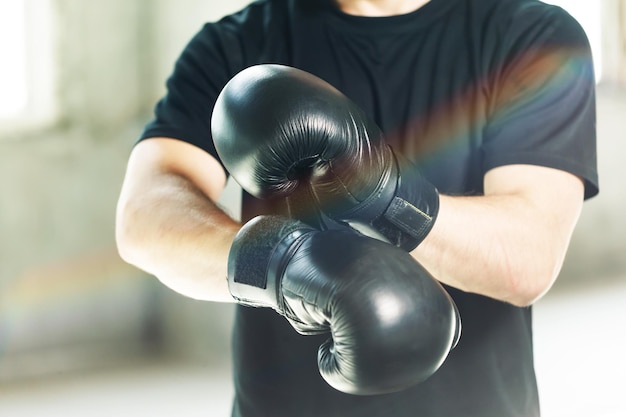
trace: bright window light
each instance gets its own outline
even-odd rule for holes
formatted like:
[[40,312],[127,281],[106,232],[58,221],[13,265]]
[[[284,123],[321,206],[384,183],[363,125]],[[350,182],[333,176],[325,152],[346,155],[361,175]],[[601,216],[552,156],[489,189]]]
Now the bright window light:
[[8,118],[17,115],[25,110],[28,101],[27,60],[26,24],[25,5],[23,0],[0,1],[0,54],[1,58],[0,73],[0,119]]
[[596,75],[596,81],[600,80],[602,76],[602,51],[601,12],[602,2],[595,0],[544,0],[544,2],[560,6],[576,19],[581,25],[585,31],[590,42],[594,59],[594,64]]
[[58,108],[55,92],[56,71],[54,55],[56,38],[55,21],[51,0],[0,0],[0,139],[20,133],[41,129],[54,123],[58,116],[57,112]]

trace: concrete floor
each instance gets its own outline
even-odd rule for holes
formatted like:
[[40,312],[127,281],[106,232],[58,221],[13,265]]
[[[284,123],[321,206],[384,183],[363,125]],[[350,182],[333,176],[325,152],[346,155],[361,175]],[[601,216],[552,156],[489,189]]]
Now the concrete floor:
[[[623,397],[626,392],[626,298],[626,280],[620,278],[609,285],[567,288],[549,294],[535,306],[536,369],[538,374],[544,417],[625,417],[626,413]],[[109,417],[114,416],[159,417],[183,416],[228,417],[232,395],[228,362],[199,366],[195,364],[159,361],[136,364],[117,370],[0,387],[0,416],[15,417]]]

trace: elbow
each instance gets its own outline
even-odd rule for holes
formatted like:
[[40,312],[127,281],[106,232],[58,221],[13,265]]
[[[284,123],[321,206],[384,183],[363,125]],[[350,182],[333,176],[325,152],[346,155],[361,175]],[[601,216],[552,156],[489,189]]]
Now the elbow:
[[529,307],[539,300],[550,290],[559,272],[553,268],[546,268],[542,271],[535,268],[529,268],[512,274],[508,278],[508,295],[505,300],[511,304],[518,307]]
[[138,244],[136,234],[133,227],[133,223],[130,216],[128,207],[120,203],[117,208],[115,223],[115,241],[118,254],[123,261],[132,265],[137,265],[137,261],[140,245]]
[[525,255],[505,253],[499,264],[500,288],[501,292],[499,299],[518,307],[529,307],[541,299],[551,288],[559,274],[563,263],[565,252],[556,250],[555,246],[538,246],[541,251],[530,251]]
[[527,290],[525,291],[513,290],[510,294],[505,301],[517,307],[530,307],[543,296],[547,290],[543,289],[539,289],[537,290]]
[[116,230],[115,237],[117,250],[118,254],[123,261],[130,264],[134,264],[134,247],[128,235],[124,233],[116,223]]

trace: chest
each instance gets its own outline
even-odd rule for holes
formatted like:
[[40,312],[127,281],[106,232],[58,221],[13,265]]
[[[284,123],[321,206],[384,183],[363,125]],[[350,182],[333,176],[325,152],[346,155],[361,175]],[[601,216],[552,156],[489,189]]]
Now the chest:
[[480,147],[483,140],[482,134],[488,108],[484,85],[486,79],[480,56],[472,53],[472,49],[465,46],[464,33],[449,33],[445,24],[437,27],[438,31],[421,31],[373,36],[368,34],[344,32],[331,28],[317,28],[319,36],[297,36],[290,64],[322,77],[357,103],[382,128],[388,142],[394,149],[420,164],[424,173],[442,190],[455,193],[480,192],[482,187],[482,173],[480,169]]

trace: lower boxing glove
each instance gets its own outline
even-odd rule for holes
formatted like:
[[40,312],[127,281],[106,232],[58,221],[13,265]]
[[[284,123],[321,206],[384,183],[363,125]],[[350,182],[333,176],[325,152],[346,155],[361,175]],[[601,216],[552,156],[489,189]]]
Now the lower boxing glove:
[[299,221],[277,216],[259,216],[246,223],[237,235],[231,247],[228,262],[228,283],[232,296],[241,304],[254,307],[271,307],[289,321],[296,331],[304,335],[330,333],[330,338],[319,347],[318,362],[321,375],[335,389],[348,393],[362,395],[382,394],[403,390],[428,378],[438,369],[458,340],[460,329],[460,321],[454,303],[442,286],[405,251],[347,228],[319,231]]

